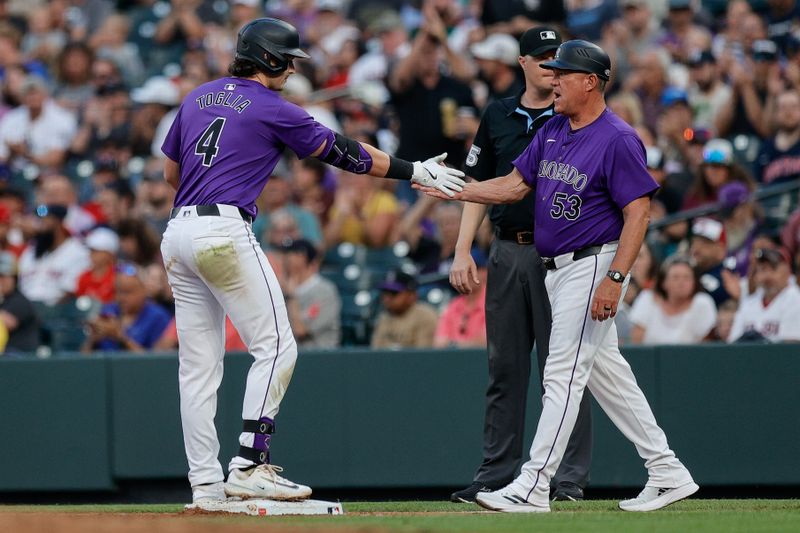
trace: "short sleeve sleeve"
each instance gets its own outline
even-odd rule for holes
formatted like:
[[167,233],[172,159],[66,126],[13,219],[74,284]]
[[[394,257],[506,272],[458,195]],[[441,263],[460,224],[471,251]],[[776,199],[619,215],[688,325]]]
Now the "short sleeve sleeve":
[[641,141],[636,136],[629,134],[620,136],[609,145],[609,151],[606,156],[604,174],[607,180],[606,184],[611,197],[618,207],[622,209],[634,200],[644,196],[650,196],[658,190],[659,186],[647,170],[644,147]]
[[300,159],[306,158],[316,151],[332,133],[330,129],[317,122],[302,108],[287,101],[280,109],[273,122],[277,138],[295,152]]
[[178,162],[180,161],[181,146],[181,137],[180,133],[181,123],[181,112],[183,108],[181,105],[161,147],[162,152],[173,161]]
[[525,150],[514,160],[512,164],[522,176],[527,185],[534,187],[542,151],[542,140],[546,136],[542,132],[546,129],[541,127],[537,132],[533,139]]
[[493,143],[490,134],[490,128],[489,123],[491,115],[491,108],[484,115],[481,121],[472,145],[467,156],[465,165],[467,174],[479,181],[484,181],[496,177],[496,158]]
[[651,314],[654,302],[653,292],[649,290],[646,290],[640,293],[633,303],[630,314],[630,321],[634,324],[641,327],[646,328],[648,324],[648,318]]
[[729,343],[733,343],[737,341],[741,336],[744,332],[744,319],[745,315],[743,311],[742,306],[745,301],[746,300],[742,300],[736,313],[731,327],[727,341]]
[[694,310],[690,325],[694,337],[699,340],[704,339],[715,326],[717,318],[717,310],[713,299],[707,293],[701,292],[695,295]]

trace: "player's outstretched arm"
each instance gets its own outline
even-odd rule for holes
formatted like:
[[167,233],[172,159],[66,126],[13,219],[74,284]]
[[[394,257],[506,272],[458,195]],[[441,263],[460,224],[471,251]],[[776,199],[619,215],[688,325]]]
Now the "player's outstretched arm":
[[324,141],[316,151],[310,155],[324,162],[353,173],[404,180],[409,180],[413,183],[432,188],[441,192],[447,197],[452,197],[455,192],[461,191],[465,183],[463,179],[464,173],[459,170],[447,167],[442,164],[447,154],[442,154],[424,161],[411,162],[391,156],[372,146],[346,137],[337,133],[331,132],[330,137]]
[[452,195],[444,195],[436,189],[416,183],[413,187],[435,197],[442,199],[455,199],[461,201],[492,205],[499,204],[513,203],[522,199],[530,192],[531,188],[524,180],[521,175],[515,167],[508,175],[480,182],[471,182],[465,184],[462,191]]

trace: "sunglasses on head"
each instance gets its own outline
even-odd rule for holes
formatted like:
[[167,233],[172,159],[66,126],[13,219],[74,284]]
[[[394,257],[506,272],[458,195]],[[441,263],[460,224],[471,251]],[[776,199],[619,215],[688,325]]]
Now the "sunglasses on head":
[[707,164],[725,165],[727,166],[729,162],[726,153],[721,150],[707,150],[703,152],[703,156],[704,162],[709,163]]
[[754,256],[757,261],[765,261],[770,263],[776,265],[784,261],[784,256],[779,250],[766,248],[760,248],[755,251]]

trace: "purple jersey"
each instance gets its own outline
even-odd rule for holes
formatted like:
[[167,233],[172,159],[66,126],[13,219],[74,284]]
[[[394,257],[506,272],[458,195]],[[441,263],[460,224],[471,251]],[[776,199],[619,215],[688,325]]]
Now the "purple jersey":
[[255,202],[286,147],[290,148],[301,158],[307,157],[317,150],[330,133],[329,129],[316,122],[306,111],[280,97],[278,92],[268,89],[256,81],[233,77],[227,77],[203,84],[194,90],[184,99],[162,147],[164,154],[180,164],[180,180],[174,206],[199,205],[220,203],[239,206],[255,217],[256,211]]
[[571,130],[567,116],[557,115],[540,129],[528,147],[513,163],[536,196],[535,211],[535,244],[541,256],[552,257],[586,247],[618,240],[623,226],[622,208],[635,199],[655,192],[659,187],[646,169],[645,151],[642,143],[632,128],[607,109],[592,123],[577,130]]

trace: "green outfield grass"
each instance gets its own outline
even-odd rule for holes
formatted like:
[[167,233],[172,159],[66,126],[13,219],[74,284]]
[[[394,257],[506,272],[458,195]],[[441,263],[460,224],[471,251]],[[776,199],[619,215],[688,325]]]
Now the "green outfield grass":
[[[518,515],[484,512],[477,506],[436,502],[344,502],[345,516],[290,517],[186,516],[189,520],[206,521],[233,526],[240,524],[251,526],[262,523],[318,529],[349,530],[355,529],[393,531],[458,532],[515,532],[626,533],[639,531],[648,533],[671,532],[800,532],[800,500],[685,500],[661,511],[649,513],[627,513],[617,510],[616,501],[593,501],[553,504],[553,512],[548,514]],[[183,505],[164,504],[160,505],[94,505],[0,506],[0,512],[71,513],[181,513]]]

